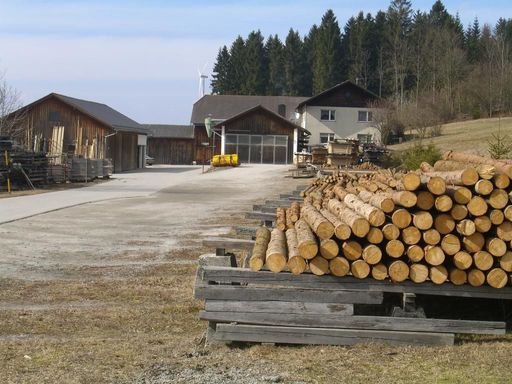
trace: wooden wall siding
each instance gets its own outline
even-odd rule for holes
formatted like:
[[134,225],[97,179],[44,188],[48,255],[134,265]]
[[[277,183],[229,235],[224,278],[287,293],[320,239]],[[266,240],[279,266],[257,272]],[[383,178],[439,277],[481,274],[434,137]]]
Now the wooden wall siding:
[[[213,139],[208,137],[205,126],[204,125],[200,126],[196,126],[194,129],[194,138],[195,136],[194,145],[195,161],[199,164],[206,164],[210,161],[212,153],[210,148],[205,149],[201,144],[205,142],[209,142],[213,146]],[[220,138],[216,136],[215,140],[216,148],[215,154],[220,154]]]
[[[101,124],[57,99],[50,98],[34,106],[27,112],[26,129],[26,145],[29,149],[33,149],[34,139],[36,136],[42,138],[41,143],[46,141],[48,151],[50,147],[54,126],[64,126],[63,152],[67,153],[71,145],[75,146],[74,154],[84,156],[92,153],[94,158],[104,158],[105,149],[104,146],[104,137],[111,132],[110,128]],[[58,112],[59,116],[59,121],[49,121],[50,112]]]
[[148,155],[154,158],[156,164],[176,164],[187,165],[191,164],[194,159],[194,139],[181,139],[159,138],[148,138]]
[[[288,163],[293,162],[293,135],[294,129],[272,115],[266,113],[261,111],[256,111],[226,125],[225,126],[225,133],[256,135],[284,135],[288,136]],[[219,143],[219,154],[220,152],[220,141]]]
[[138,134],[124,133],[119,132],[115,135],[108,138],[108,146],[107,155],[112,159],[115,173],[137,169],[138,150],[137,139]]
[[348,85],[348,86],[337,89],[321,97],[308,103],[308,105],[315,106],[351,107],[360,107],[364,108],[368,107],[371,102],[377,99],[355,86]]

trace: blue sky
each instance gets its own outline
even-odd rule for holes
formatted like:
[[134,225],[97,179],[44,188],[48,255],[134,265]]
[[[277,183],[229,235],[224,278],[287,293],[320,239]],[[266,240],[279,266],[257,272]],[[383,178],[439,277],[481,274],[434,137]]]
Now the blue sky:
[[[138,1],[94,0],[90,1],[22,0],[14,1],[0,0],[0,67],[8,83],[18,90],[24,103],[28,103],[51,92],[57,92],[72,96],[106,103],[142,123],[165,123],[184,124],[189,122],[192,105],[198,96],[198,69],[206,65],[206,72],[211,71],[219,46],[233,42],[237,35],[246,36],[251,30],[260,29],[265,36],[277,33],[284,39],[290,26],[305,35],[313,23],[318,23],[327,8],[333,8],[342,28],[348,18],[361,10],[372,13],[388,7],[389,1],[374,0],[357,2],[351,1],[296,0],[270,1]],[[458,11],[465,26],[477,16],[481,23],[494,23],[500,17],[512,18],[512,1],[445,0],[444,4],[452,14]],[[428,10],[434,1],[413,1],[413,9]]]

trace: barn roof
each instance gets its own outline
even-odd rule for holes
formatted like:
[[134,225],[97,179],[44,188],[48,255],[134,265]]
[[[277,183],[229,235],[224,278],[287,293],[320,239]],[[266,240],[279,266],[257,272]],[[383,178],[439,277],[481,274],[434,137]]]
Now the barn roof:
[[290,120],[294,118],[295,111],[299,103],[303,102],[308,97],[280,96],[258,96],[236,95],[205,95],[193,105],[191,120],[191,124],[204,125],[204,119],[210,115],[213,119],[224,120],[260,105],[274,113],[278,113],[279,105],[284,105],[286,108],[286,118]]
[[162,138],[189,139],[194,139],[194,127],[191,125],[179,125],[157,124],[142,124],[149,132],[149,137]]
[[111,128],[116,131],[138,133],[143,134],[147,134],[147,130],[140,124],[105,104],[71,97],[55,93],[50,93],[50,94],[27,105],[21,109],[27,109],[50,98],[55,98],[86,115]]

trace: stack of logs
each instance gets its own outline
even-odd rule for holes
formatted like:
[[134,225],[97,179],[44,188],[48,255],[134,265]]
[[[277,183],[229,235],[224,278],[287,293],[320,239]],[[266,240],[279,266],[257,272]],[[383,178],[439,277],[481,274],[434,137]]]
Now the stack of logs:
[[450,282],[456,285],[469,284],[473,286],[489,285],[499,289],[510,283],[512,268],[512,211],[511,196],[512,160],[494,160],[451,150],[432,166],[424,163],[417,172],[401,173],[383,170],[370,174],[359,175],[342,172],[317,179],[301,193],[304,203],[293,202],[288,209],[278,208],[276,212],[276,226],[271,231],[264,227],[257,229],[255,245],[250,260],[250,268],[255,271],[265,267],[274,272],[288,270],[295,275],[308,271],[317,275],[330,274],[337,276],[351,275],[362,279],[370,276],[378,280],[389,279],[394,282],[411,281],[421,283],[429,280],[436,284]]

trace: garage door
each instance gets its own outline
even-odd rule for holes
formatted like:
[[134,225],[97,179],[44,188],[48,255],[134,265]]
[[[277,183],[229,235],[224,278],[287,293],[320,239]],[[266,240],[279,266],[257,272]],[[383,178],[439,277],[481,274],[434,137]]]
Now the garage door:
[[288,154],[288,136],[284,135],[255,135],[233,134],[226,134],[226,140],[225,153],[230,154],[237,153],[239,158],[239,161],[243,163],[254,163],[277,164],[287,164]]

